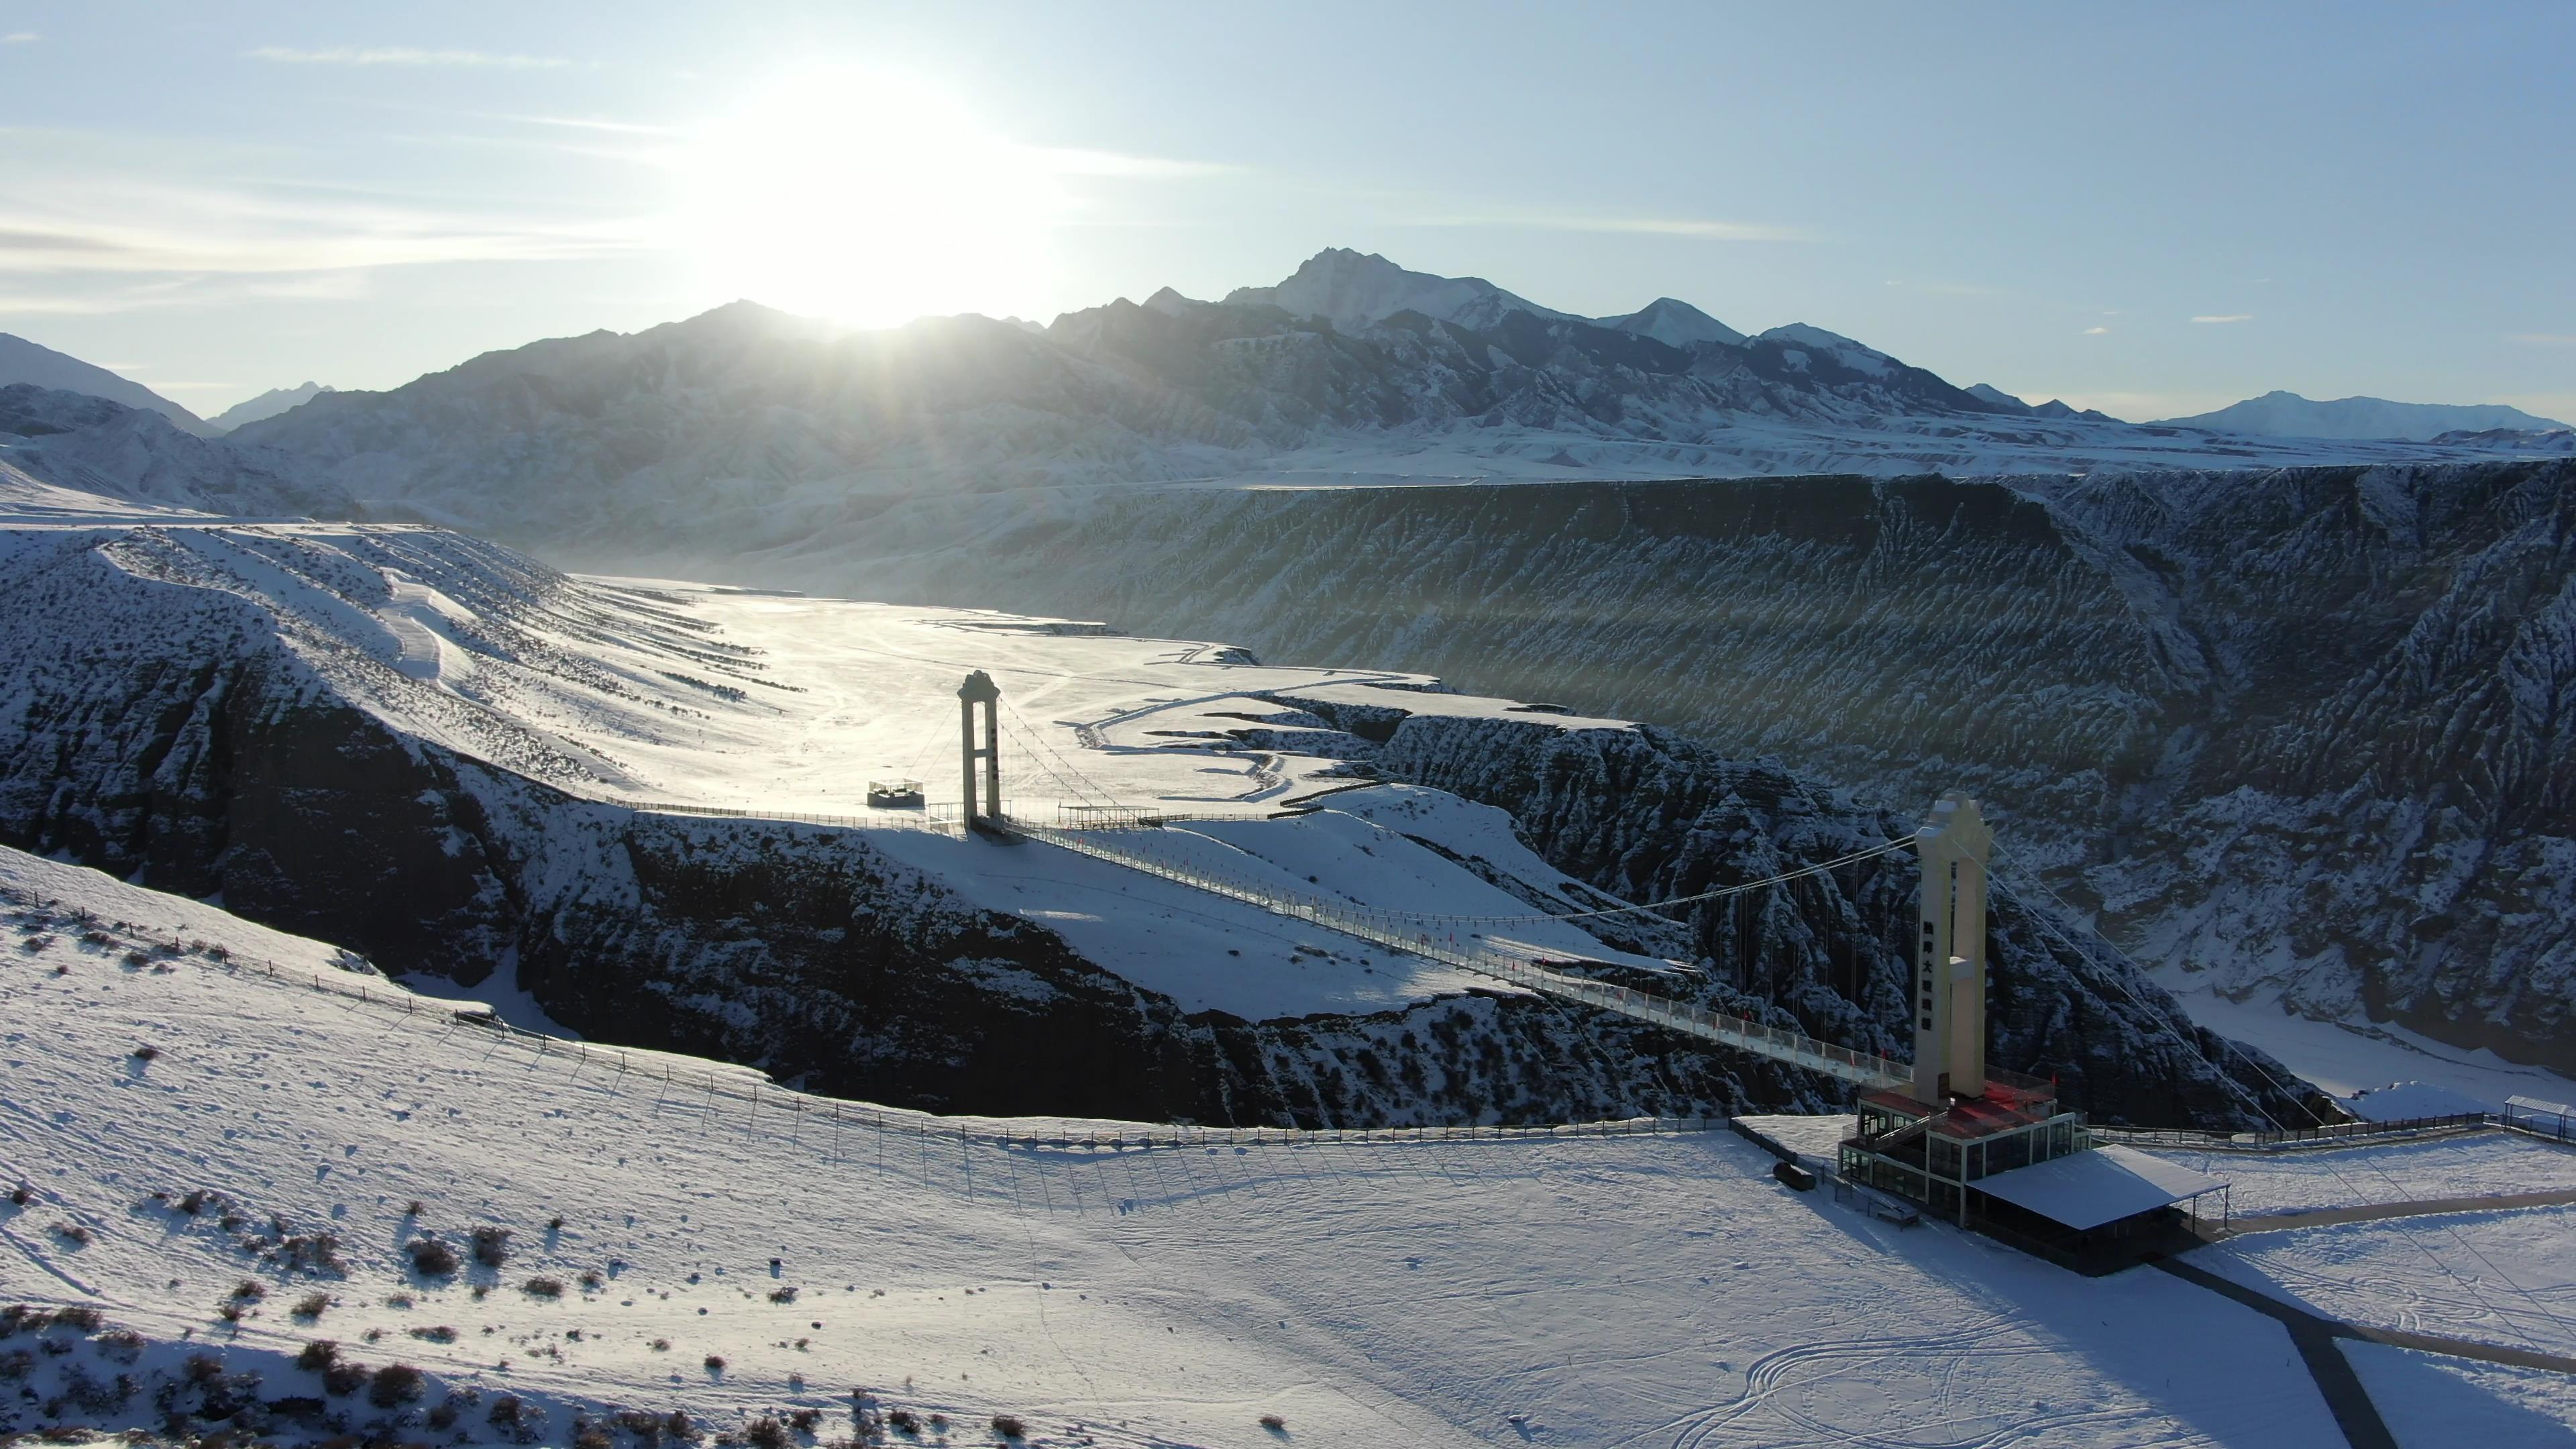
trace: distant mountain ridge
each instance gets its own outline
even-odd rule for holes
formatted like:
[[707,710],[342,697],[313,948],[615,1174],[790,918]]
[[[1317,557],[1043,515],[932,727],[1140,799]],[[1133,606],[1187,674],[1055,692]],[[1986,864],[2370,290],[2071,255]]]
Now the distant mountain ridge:
[[2209,413],[2165,420],[2151,426],[2204,428],[2250,435],[2348,440],[2387,439],[2433,441],[2445,434],[2512,430],[2539,433],[2570,429],[2567,423],[2542,418],[2506,405],[2411,404],[2358,396],[2326,401],[2312,400],[2288,391],[2278,390]]
[[221,431],[186,408],[117,373],[11,334],[0,333],[0,386],[23,383],[46,389],[56,389],[103,398],[127,407],[157,412],[184,431],[207,437]]
[[284,413],[320,394],[336,390],[309,380],[294,388],[271,389],[231,407],[207,421],[216,431],[230,431],[246,424]]

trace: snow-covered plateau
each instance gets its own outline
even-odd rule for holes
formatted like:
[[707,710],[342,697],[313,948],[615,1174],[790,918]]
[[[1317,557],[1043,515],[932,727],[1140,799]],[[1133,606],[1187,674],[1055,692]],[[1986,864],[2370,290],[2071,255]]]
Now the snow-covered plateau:
[[[699,1442],[1099,1446],[1780,1445],[2343,1446],[2347,1441],[2281,1323],[2202,1284],[2146,1268],[2089,1280],[1938,1223],[1903,1229],[1772,1180],[1770,1155],[1726,1132],[1178,1136],[1121,1121],[933,1117],[781,1091],[755,1074],[691,1059],[506,1033],[376,975],[340,951],[90,871],[0,849],[0,1433],[137,1430],[175,1442],[566,1444],[592,1449]],[[2565,1190],[2576,1156],[2493,1132],[2397,1146],[2189,1159],[2242,1182],[2251,1233],[2190,1254],[2196,1268],[2283,1304],[2448,1341],[2442,1353],[2351,1339],[2332,1344],[2403,1449],[2576,1443],[2576,1378],[2494,1356],[2571,1354],[2563,1209],[2510,1209],[2305,1226],[2261,1216],[2435,1197]],[[1766,1119],[1775,1134],[1831,1137],[1849,1119]]]

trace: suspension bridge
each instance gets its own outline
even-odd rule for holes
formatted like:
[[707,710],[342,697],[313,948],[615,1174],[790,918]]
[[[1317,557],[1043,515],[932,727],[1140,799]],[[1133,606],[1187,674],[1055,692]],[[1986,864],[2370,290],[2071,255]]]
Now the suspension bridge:
[[[1032,840],[1388,949],[1427,959],[1541,994],[1649,1023],[1676,1032],[1873,1089],[1902,1087],[1915,1075],[1912,1065],[1563,968],[1621,964],[1515,951],[1506,934],[1515,923],[1564,922],[1653,913],[1765,889],[1914,847],[1912,835],[1879,842],[1835,858],[1767,877],[1660,901],[1563,914],[1531,913],[1514,916],[1438,914],[1371,907],[1345,898],[1294,892],[1151,849],[1148,843],[1168,824],[1191,814],[1119,802],[1013,714],[1008,734],[1028,765],[1059,791],[1056,824],[1007,811],[1000,796],[1000,747],[1006,731],[997,688],[981,670],[961,688],[964,796],[956,819],[965,828]],[[1256,812],[1234,811],[1210,816],[1243,818]],[[1262,810],[1263,817],[1305,812]]]

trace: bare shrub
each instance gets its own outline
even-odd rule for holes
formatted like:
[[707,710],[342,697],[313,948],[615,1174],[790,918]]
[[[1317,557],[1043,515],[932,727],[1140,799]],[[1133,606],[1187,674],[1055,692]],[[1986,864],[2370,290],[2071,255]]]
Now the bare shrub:
[[522,1291],[532,1296],[545,1299],[559,1299],[566,1290],[561,1280],[545,1276],[531,1278],[522,1285]]
[[726,1361],[721,1355],[709,1354],[703,1359],[703,1365],[708,1372],[712,1373],[721,1374],[726,1366]]
[[13,1206],[24,1207],[29,1205],[34,1201],[35,1193],[31,1185],[22,1183],[11,1190],[7,1199]]
[[786,1304],[794,1302],[799,1291],[793,1286],[782,1286],[771,1291],[768,1296],[771,1303]]
[[372,1373],[367,1367],[353,1362],[336,1360],[321,1372],[325,1392],[334,1397],[347,1397],[366,1387]]
[[1276,1413],[1269,1413],[1261,1416],[1258,1421],[1260,1427],[1274,1434],[1284,1433],[1286,1427],[1284,1417]]
[[584,1270],[579,1276],[579,1282],[584,1290],[594,1292],[603,1290],[605,1281],[600,1273],[595,1270]]
[[614,1439],[607,1429],[593,1425],[585,1425],[577,1428],[571,1441],[571,1449],[614,1449]]
[[306,1343],[297,1355],[296,1362],[297,1367],[309,1371],[320,1371],[328,1368],[337,1361],[339,1349],[337,1342],[329,1339],[317,1339]]
[[219,1204],[222,1195],[205,1188],[198,1188],[190,1191],[179,1200],[178,1205],[181,1211],[191,1216],[201,1215],[210,1205]]
[[147,1044],[135,1048],[130,1054],[131,1058],[137,1061],[147,1063],[157,1059],[161,1053],[158,1048]]
[[66,1221],[60,1221],[52,1225],[49,1231],[58,1238],[77,1246],[87,1246],[93,1242],[93,1234],[86,1226]]
[[774,1417],[763,1416],[746,1425],[742,1432],[745,1442],[753,1449],[787,1449],[792,1440],[789,1430]]
[[910,1409],[894,1408],[886,1412],[886,1423],[897,1432],[912,1436],[918,1436],[921,1427],[919,1419]]
[[396,1363],[386,1366],[375,1373],[368,1395],[369,1402],[379,1409],[392,1409],[419,1400],[426,1391],[426,1377],[421,1370],[411,1365]]
[[291,1311],[293,1317],[307,1321],[317,1320],[332,1304],[328,1295],[319,1291],[309,1293],[299,1300]]
[[453,1427],[459,1416],[459,1407],[455,1399],[449,1398],[427,1411],[426,1419],[428,1426],[434,1430],[445,1431]]
[[993,1431],[1002,1438],[1010,1440],[1018,1440],[1023,1438],[1025,1433],[1024,1426],[1021,1420],[1014,1416],[1006,1414],[997,1414],[990,1420]]
[[520,1425],[527,1416],[523,1403],[516,1395],[502,1394],[494,1398],[487,1411],[487,1421],[494,1425],[506,1427]]
[[430,1327],[416,1327],[408,1330],[411,1336],[435,1343],[446,1344],[455,1342],[458,1336],[453,1326],[439,1325]]
[[789,1414],[788,1419],[791,1427],[800,1434],[811,1434],[821,1422],[822,1412],[818,1409],[808,1407],[795,1410]]
[[406,1245],[405,1252],[409,1255],[413,1269],[423,1277],[443,1277],[454,1274],[460,1265],[460,1260],[454,1249],[439,1240],[428,1238],[419,1238]]
[[474,1228],[471,1234],[472,1255],[476,1263],[484,1267],[498,1269],[508,1261],[510,1230],[487,1225]]
[[257,1281],[246,1279],[240,1281],[233,1289],[230,1295],[234,1300],[255,1301],[266,1297],[266,1287]]
[[346,1264],[339,1255],[337,1235],[326,1230],[307,1234],[283,1236],[270,1253],[271,1259],[284,1269],[297,1272],[346,1275]]

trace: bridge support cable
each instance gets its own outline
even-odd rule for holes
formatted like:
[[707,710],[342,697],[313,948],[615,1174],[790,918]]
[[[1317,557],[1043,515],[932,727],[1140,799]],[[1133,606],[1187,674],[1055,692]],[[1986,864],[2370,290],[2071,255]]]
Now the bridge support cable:
[[1014,820],[1008,828],[1032,839],[1376,945],[1453,966],[1556,998],[1582,1004],[1870,1088],[1902,1086],[1912,1079],[1909,1065],[1617,984],[1553,970],[1491,948],[1448,928],[1468,922],[1569,919],[1565,917],[1437,917],[1379,910],[1307,896],[1282,894],[1188,866],[1158,859],[1115,842],[1113,833],[1067,831]]

